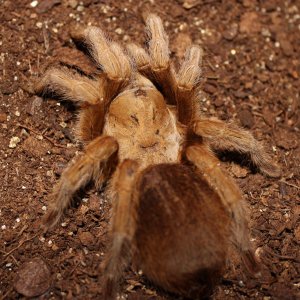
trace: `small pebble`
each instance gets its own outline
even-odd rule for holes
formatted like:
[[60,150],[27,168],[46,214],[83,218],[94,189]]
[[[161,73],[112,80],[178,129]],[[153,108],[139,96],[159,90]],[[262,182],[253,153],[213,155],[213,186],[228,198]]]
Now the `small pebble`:
[[82,12],[84,10],[84,6],[80,5],[76,8],[77,11]]
[[236,50],[234,49],[233,49],[230,51],[231,55],[235,55],[236,54]]
[[3,230],[7,229],[6,228],[6,225],[2,225],[1,228]]
[[43,26],[43,23],[41,22],[37,22],[36,25],[40,30]]
[[78,1],[76,0],[69,0],[68,3],[69,6],[74,9],[78,6]]
[[15,136],[13,137],[12,137],[9,144],[9,148],[16,148],[17,144],[20,143],[20,138],[16,136]]
[[33,9],[34,8],[38,5],[38,2],[39,1],[35,0],[31,2],[30,5]]
[[124,31],[120,28],[118,28],[114,31],[118,34],[121,35],[123,32]]
[[243,281],[240,280],[238,283],[238,284],[240,287],[244,287],[245,286],[243,282]]
[[67,126],[68,125],[64,122],[60,122],[60,126],[63,128],[66,128]]
[[46,174],[48,177],[52,177],[53,173],[51,170],[48,170],[46,173]]
[[39,296],[43,294],[50,288],[52,281],[51,276],[51,272],[47,264],[43,260],[42,258],[36,257],[26,262],[21,266],[20,266],[13,282],[13,286],[16,291],[26,297],[31,298]]
[[42,206],[42,210],[45,211],[47,210],[47,207],[46,206]]

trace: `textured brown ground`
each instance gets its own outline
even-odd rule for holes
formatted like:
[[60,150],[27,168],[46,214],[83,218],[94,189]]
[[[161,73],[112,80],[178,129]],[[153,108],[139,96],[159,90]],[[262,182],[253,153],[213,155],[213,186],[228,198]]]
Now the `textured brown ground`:
[[[257,245],[263,268],[262,279],[250,278],[239,265],[232,266],[211,298],[216,299],[300,299],[300,253],[299,249],[300,231],[299,171],[300,153],[299,141],[300,133],[299,99],[300,75],[300,0],[291,1],[271,0],[266,1],[244,0],[162,1],[72,0],[40,0],[38,7],[32,8],[29,0],[0,0],[0,204],[0,299],[23,298],[14,288],[24,288],[21,278],[28,272],[28,264],[22,269],[22,265],[37,257],[42,258],[50,270],[51,288],[39,299],[101,299],[101,275],[99,267],[106,252],[110,205],[100,193],[90,188],[78,198],[79,206],[69,209],[63,220],[64,224],[44,236],[36,235],[40,220],[47,205],[47,197],[63,168],[81,147],[74,139],[74,109],[51,99],[45,101],[31,93],[30,80],[39,75],[47,64],[60,61],[70,64],[78,64],[85,72],[93,72],[93,67],[72,44],[68,32],[77,25],[98,24],[108,31],[111,37],[123,43],[130,41],[144,42],[143,15],[149,11],[158,13],[164,20],[166,29],[170,36],[173,57],[182,57],[183,49],[192,41],[202,45],[205,51],[204,73],[206,77],[204,87],[209,97],[203,105],[208,114],[235,121],[250,130],[256,138],[263,141],[274,159],[281,164],[283,172],[281,179],[269,179],[249,169],[246,161],[242,160],[242,167],[231,161],[232,156],[224,156],[224,163],[243,191],[250,209],[252,236]],[[172,296],[164,294],[148,284],[144,278],[130,270],[126,273],[123,290],[129,299],[176,299]],[[20,139],[15,148],[8,147],[13,136]],[[35,259],[37,278],[43,261]]]

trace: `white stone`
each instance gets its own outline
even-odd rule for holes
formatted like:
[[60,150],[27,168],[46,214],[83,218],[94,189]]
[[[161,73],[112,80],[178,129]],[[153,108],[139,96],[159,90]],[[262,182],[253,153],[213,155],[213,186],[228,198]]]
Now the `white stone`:
[[114,31],[118,34],[121,35],[123,32],[124,31],[120,28],[118,28]]
[[33,9],[34,8],[38,5],[38,2],[39,1],[35,0],[31,2],[30,5]]
[[16,148],[17,144],[20,143],[20,138],[16,136],[15,136],[13,137],[12,137],[9,144],[9,148]]

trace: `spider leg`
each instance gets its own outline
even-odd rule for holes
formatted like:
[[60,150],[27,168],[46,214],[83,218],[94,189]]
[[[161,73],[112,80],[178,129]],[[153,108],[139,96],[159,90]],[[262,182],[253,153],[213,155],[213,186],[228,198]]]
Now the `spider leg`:
[[149,44],[148,44],[150,56],[150,62],[152,73],[154,78],[154,82],[160,87],[169,104],[176,104],[175,93],[176,82],[175,73],[172,65],[170,61],[169,52],[169,43],[167,34],[165,33],[161,19],[157,16],[151,13],[146,20],[146,28],[149,38]]
[[151,64],[151,60],[149,54],[141,47],[133,43],[131,43],[126,46],[126,48],[133,59],[139,72],[151,80],[152,79],[154,79],[152,75]]
[[85,153],[81,156],[75,159],[74,163],[70,164],[64,171],[59,181],[54,188],[54,189],[50,198],[51,200],[49,207],[49,211],[45,217],[44,222],[43,221],[45,230],[56,225],[59,221],[64,211],[70,203],[75,192],[86,185],[91,179],[96,180],[98,185],[104,182],[106,176],[105,172],[107,172],[106,165],[109,165],[109,161],[118,150],[118,143],[111,137],[104,136],[94,139],[85,149]]
[[104,96],[104,83],[102,78],[95,80],[66,69],[50,68],[52,69],[47,70],[44,76],[37,81],[35,85],[35,90],[37,94],[46,95],[54,95],[64,100],[68,100],[73,102],[80,106],[81,108],[79,115],[79,121],[77,127],[77,134],[80,139],[85,142],[88,142],[101,135],[104,122],[105,113]]
[[246,266],[251,273],[256,273],[259,271],[259,267],[256,261],[250,242],[248,231],[248,226],[244,207],[243,206],[243,197],[238,187],[231,178],[232,177],[226,175],[224,171],[221,170],[219,161],[207,147],[203,145],[195,145],[187,147],[186,151],[186,156],[189,161],[193,163],[206,179],[210,186],[214,189],[221,199],[225,207],[232,217],[233,223],[232,222],[233,241],[239,251]]
[[53,94],[65,100],[72,101],[79,104],[87,104],[94,105],[98,103],[101,98],[101,94],[98,89],[99,84],[97,80],[93,80],[79,74],[66,69],[51,68],[47,70],[43,77],[36,81],[35,86],[35,92],[42,95]]
[[186,125],[194,118],[199,110],[198,99],[199,92],[197,88],[197,84],[200,78],[201,72],[200,66],[202,59],[202,51],[200,47],[193,45],[186,52],[184,61],[177,75],[171,63],[169,55],[169,43],[167,35],[164,30],[161,19],[157,15],[150,14],[146,21],[147,31],[149,38],[149,54],[142,48],[134,44],[130,44],[126,47],[134,60],[140,73],[151,80],[162,92],[169,104],[177,104],[177,108],[178,118],[180,122]]
[[83,30],[71,32],[71,34],[74,41],[85,44],[92,58],[103,71],[101,85],[104,86],[103,90],[105,94],[104,97],[106,103],[108,103],[124,88],[128,85],[132,72],[132,68],[130,60],[119,45],[114,42],[110,42],[106,37],[103,31],[97,27],[91,26]]
[[188,125],[196,116],[198,111],[200,111],[198,104],[199,101],[197,96],[199,92],[197,89],[197,84],[199,81],[201,74],[201,70],[200,66],[202,62],[202,50],[200,47],[193,45],[186,51],[185,55],[185,59],[181,66],[179,71],[177,75],[177,88],[176,92],[177,110],[178,118],[181,123]]
[[105,281],[104,286],[104,299],[113,299],[117,289],[118,282],[122,275],[122,272],[129,262],[131,254],[131,243],[135,232],[136,212],[136,208],[135,197],[133,197],[133,189],[136,177],[136,173],[139,165],[134,161],[127,159],[120,166],[116,177],[113,183],[114,189],[116,192],[116,198],[113,204],[112,235],[113,235],[112,244],[109,256],[105,263],[104,276]]
[[243,153],[247,153],[250,155],[251,159],[256,166],[265,174],[272,177],[276,177],[280,176],[280,168],[273,163],[266,152],[261,144],[254,138],[252,134],[245,130],[240,128],[235,125],[226,123],[220,120],[214,119],[200,119],[202,120],[195,121],[193,125],[193,129],[196,134],[204,138],[210,145],[214,150],[234,150]]

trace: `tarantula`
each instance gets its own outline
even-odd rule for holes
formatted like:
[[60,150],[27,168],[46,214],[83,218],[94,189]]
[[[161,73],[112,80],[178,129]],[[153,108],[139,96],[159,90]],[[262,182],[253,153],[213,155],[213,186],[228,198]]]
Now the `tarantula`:
[[127,45],[126,53],[117,43],[108,40],[102,30],[94,26],[71,33],[74,41],[83,45],[101,72],[92,78],[69,70],[50,68],[36,85],[36,92],[40,94],[53,93],[65,99],[75,102],[79,107],[78,136],[86,145],[84,154],[76,158],[64,171],[52,194],[49,211],[44,220],[44,225],[47,229],[56,225],[77,191],[93,179],[98,188],[108,181],[107,192],[111,198],[113,213],[111,228],[112,243],[104,269],[104,299],[110,299],[114,297],[124,269],[134,257],[133,261],[153,283],[164,289],[193,299],[209,294],[221,276],[228,256],[229,245],[233,243],[248,269],[255,272],[259,269],[249,241],[248,226],[241,192],[234,182],[220,166],[220,162],[214,154],[215,150],[232,150],[249,155],[254,164],[264,173],[270,176],[279,176],[279,168],[271,162],[260,143],[248,132],[233,124],[201,115],[199,81],[201,73],[202,49],[194,44],[186,51],[185,58],[177,73],[170,59],[168,41],[161,19],[151,13],[146,20],[147,32],[149,37],[148,51],[134,44]]

